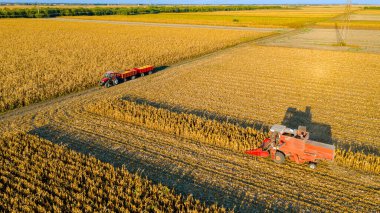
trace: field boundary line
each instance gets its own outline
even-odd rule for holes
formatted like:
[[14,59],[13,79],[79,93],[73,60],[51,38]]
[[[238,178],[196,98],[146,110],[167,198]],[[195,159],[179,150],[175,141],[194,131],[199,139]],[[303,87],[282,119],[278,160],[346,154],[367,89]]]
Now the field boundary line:
[[159,27],[182,28],[191,28],[204,29],[227,30],[237,30],[244,31],[267,32],[290,31],[294,28],[271,28],[245,27],[214,25],[192,24],[180,24],[170,23],[148,22],[126,21],[99,20],[84,19],[66,18],[51,18],[47,19],[38,19],[41,20],[49,20],[67,22],[81,22],[88,23],[88,22],[108,24],[127,25],[140,26]]

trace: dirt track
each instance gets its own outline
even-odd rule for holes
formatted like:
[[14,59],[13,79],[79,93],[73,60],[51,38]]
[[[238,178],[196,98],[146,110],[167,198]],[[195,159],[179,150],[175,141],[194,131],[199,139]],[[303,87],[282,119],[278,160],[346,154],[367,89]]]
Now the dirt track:
[[123,25],[144,26],[166,27],[179,28],[188,28],[209,29],[230,30],[252,31],[259,32],[270,32],[280,31],[284,32],[293,30],[292,29],[278,28],[262,28],[244,27],[240,27],[218,26],[206,25],[184,24],[172,24],[162,23],[142,22],[138,22],[118,21],[96,20],[73,19],[66,18],[55,18],[51,19],[40,19],[43,20],[51,20],[55,21],[72,22],[86,22],[97,23],[110,24]]

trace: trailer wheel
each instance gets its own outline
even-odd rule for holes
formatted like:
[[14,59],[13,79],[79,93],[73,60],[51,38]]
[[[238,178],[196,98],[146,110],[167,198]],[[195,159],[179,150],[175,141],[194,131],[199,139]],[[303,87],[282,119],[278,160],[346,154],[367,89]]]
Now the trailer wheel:
[[133,80],[137,77],[135,76],[133,76],[132,75],[131,80]]
[[116,77],[113,81],[113,84],[116,85],[119,83],[118,79]]
[[141,77],[145,76],[145,73],[141,73],[140,75]]
[[151,75],[152,73],[152,71],[150,71],[149,70],[148,75]]
[[277,151],[275,154],[274,162],[279,163],[277,164],[281,164],[285,162],[285,155],[281,152]]
[[312,169],[316,169],[317,165],[316,163],[312,162],[309,163],[309,168]]

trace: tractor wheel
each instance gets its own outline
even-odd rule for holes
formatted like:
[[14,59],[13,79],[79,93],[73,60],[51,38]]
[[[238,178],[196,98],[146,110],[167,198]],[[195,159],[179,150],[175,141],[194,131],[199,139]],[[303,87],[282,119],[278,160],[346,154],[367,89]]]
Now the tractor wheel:
[[118,79],[116,77],[113,81],[113,84],[116,85],[119,83]]
[[312,169],[316,169],[317,165],[315,162],[310,162],[309,164],[309,168]]
[[275,154],[274,162],[279,163],[277,164],[281,164],[285,162],[285,155],[281,152],[277,151]]
[[150,75],[154,72],[150,71],[149,70],[148,75]]
[[107,88],[111,87],[111,85],[109,81],[105,83],[105,87]]
[[131,80],[133,80],[137,77],[135,76],[133,76],[132,75]]
[[145,76],[145,73],[141,73],[140,75],[141,77]]

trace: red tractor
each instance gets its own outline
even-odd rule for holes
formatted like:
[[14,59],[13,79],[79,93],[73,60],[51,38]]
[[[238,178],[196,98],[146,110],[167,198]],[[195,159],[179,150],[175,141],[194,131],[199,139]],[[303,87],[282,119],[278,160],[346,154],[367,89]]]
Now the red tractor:
[[270,138],[265,139],[262,144],[260,148],[252,150],[247,150],[246,153],[255,156],[266,157],[270,157],[277,163],[284,163],[286,158],[297,163],[309,163],[309,168],[315,169],[318,161],[326,160],[333,161],[335,153],[335,146],[333,145],[323,143],[309,140],[309,132],[306,131],[306,127],[301,126],[297,129],[290,129],[285,126],[281,125],[273,125],[270,130]]
[[118,72],[108,71],[104,74],[102,79],[99,82],[99,86],[104,86],[108,88],[116,85],[123,81],[130,79],[132,80],[136,78],[136,76],[143,76],[146,74],[152,74],[154,69],[154,67],[149,65],[143,67],[128,69]]

